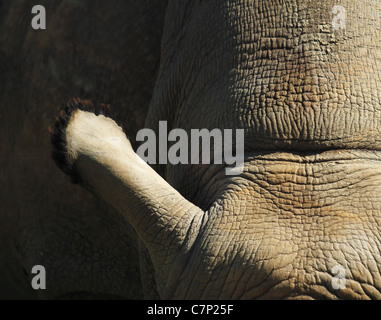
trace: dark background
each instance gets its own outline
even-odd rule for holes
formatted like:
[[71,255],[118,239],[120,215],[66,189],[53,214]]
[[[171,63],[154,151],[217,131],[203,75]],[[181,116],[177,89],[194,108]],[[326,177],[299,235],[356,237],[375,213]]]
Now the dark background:
[[[137,244],[133,230],[112,210],[78,186],[72,184],[68,178],[58,170],[50,156],[51,149],[48,132],[62,106],[72,97],[90,98],[94,103],[108,103],[117,114],[133,143],[137,131],[144,126],[144,120],[154,85],[160,60],[160,43],[167,0],[129,0],[125,1],[63,0],[36,1],[26,0],[0,0],[0,281],[0,299],[14,299],[72,297],[117,297],[133,299],[142,298],[137,252]],[[47,290],[36,291],[31,288],[32,268],[36,264],[45,266],[47,274]],[[31,12],[33,5],[42,5],[46,8],[47,30],[34,30],[31,26],[31,21],[34,16]]]

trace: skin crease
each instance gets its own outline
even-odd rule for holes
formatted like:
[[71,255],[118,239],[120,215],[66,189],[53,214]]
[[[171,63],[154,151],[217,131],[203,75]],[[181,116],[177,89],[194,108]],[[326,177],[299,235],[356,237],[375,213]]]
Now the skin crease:
[[[340,4],[348,9],[346,30],[334,30],[331,25],[334,2],[296,1],[278,1],[169,1],[163,38],[161,65],[145,127],[158,131],[158,120],[168,120],[169,128],[221,128],[245,128],[245,164],[243,173],[238,176],[226,176],[222,165],[168,165],[155,168],[164,179],[146,165],[139,162],[127,140],[112,121],[80,111],[74,113],[67,129],[67,142],[69,158],[82,180],[83,185],[116,208],[136,230],[147,249],[154,267],[158,295],[165,299],[381,299],[380,255],[381,191],[380,133],[381,101],[380,23],[374,25],[367,19],[375,9],[373,1],[344,1]],[[334,289],[335,274],[334,267],[340,265],[345,271],[346,286],[342,289]]]

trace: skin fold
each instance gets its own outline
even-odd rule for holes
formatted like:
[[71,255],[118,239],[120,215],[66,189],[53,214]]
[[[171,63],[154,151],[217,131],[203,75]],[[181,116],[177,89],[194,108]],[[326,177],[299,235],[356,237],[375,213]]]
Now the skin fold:
[[[224,165],[157,165],[152,168],[138,158],[120,127],[110,118],[85,110],[86,102],[77,99],[70,102],[53,129],[53,141],[59,166],[83,186],[114,207],[136,231],[146,250],[141,256],[149,256],[147,267],[152,263],[155,286],[159,297],[165,299],[381,299],[380,217],[381,165],[380,142],[381,98],[380,23],[370,18],[380,5],[372,1],[344,1],[340,4],[347,9],[346,29],[335,30],[332,25],[334,1],[177,1],[168,2],[162,45],[161,64],[145,126],[158,133],[159,120],[167,120],[169,128],[195,129],[245,129],[245,159],[243,172],[236,176],[226,176]],[[345,287],[336,288],[337,266],[345,271]]]

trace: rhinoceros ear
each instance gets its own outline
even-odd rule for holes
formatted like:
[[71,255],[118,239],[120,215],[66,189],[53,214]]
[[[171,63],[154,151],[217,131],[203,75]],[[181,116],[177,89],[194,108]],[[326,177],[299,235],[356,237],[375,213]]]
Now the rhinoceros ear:
[[82,109],[85,104],[91,107],[90,103],[74,99],[61,113],[53,129],[52,136],[54,147],[53,156],[61,169],[79,181],[81,185],[117,210],[132,225],[150,253],[153,262],[156,267],[160,268],[180,253],[190,252],[192,245],[196,239],[203,220],[204,212],[199,208],[187,200],[135,153],[127,137],[121,127],[112,119],[101,114],[96,114]]
[[68,156],[66,134],[66,130],[70,121],[78,110],[90,112],[96,115],[103,115],[107,117],[116,117],[111,113],[111,109],[110,105],[102,104],[97,108],[90,100],[85,100],[78,98],[71,98],[62,109],[59,114],[54,125],[48,128],[53,149],[51,155],[57,165],[62,171],[70,176],[73,183],[79,183],[79,176],[68,160]]

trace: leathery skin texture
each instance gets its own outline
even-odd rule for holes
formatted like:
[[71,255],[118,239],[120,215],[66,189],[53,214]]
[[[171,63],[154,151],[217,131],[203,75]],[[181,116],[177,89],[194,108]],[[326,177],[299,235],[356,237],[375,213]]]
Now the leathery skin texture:
[[[380,255],[381,241],[381,169],[380,138],[381,102],[380,23],[375,21],[373,12],[380,9],[380,4],[370,0],[340,2],[347,11],[346,28],[338,30],[332,27],[334,1],[189,1],[171,0],[168,5],[162,44],[161,66],[145,125],[158,133],[159,120],[167,120],[170,128],[183,128],[189,133],[193,128],[245,129],[245,159],[243,172],[236,176],[225,176],[225,165],[160,165],[155,168],[163,178],[137,160],[130,145],[114,122],[79,110],[68,116],[67,138],[64,144],[70,159],[63,157],[64,165],[75,169],[83,185],[112,205],[132,224],[150,256],[159,297],[166,299],[381,299]],[[337,267],[344,272],[345,285],[337,287]]]
[[[377,152],[349,151],[328,151],[321,154],[308,156],[286,153],[251,154],[247,159],[244,172],[240,176],[224,179],[223,174],[216,174],[211,184],[220,186],[215,195],[217,199],[208,211],[206,222],[200,235],[199,245],[192,253],[188,267],[191,271],[173,295],[188,298],[207,298],[211,296],[226,299],[380,299],[380,272],[381,260],[380,215],[381,207],[379,199],[381,176],[381,157]],[[345,269],[346,289],[335,290],[331,284],[335,273],[331,271],[338,264]],[[198,291],[200,281],[206,284],[202,292]]]
[[[157,119],[168,118],[174,128],[245,128],[245,171],[240,177],[224,177],[221,168],[201,165],[175,166],[169,164],[162,171],[166,179],[187,198],[208,212],[209,222],[205,228],[199,250],[193,252],[194,257],[201,252],[206,255],[192,260],[191,270],[198,270],[186,288],[180,286],[174,295],[192,298],[216,296],[222,298],[361,298],[381,298],[380,263],[380,181],[381,79],[380,22],[374,13],[380,11],[380,4],[373,1],[344,1],[340,3],[347,11],[346,30],[334,30],[332,25],[334,1],[221,1],[201,2],[193,6],[175,1],[170,2],[166,21],[174,21],[164,32],[161,72],[145,125],[157,129]],[[332,267],[341,265],[346,271],[346,290],[335,290],[332,286]],[[195,295],[199,281],[206,284],[204,290]]]
[[307,151],[316,151],[331,148],[353,148],[380,149],[381,112],[379,108],[381,99],[380,21],[374,20],[374,12],[380,10],[380,4],[373,1],[344,1],[340,3],[347,9],[346,30],[337,30],[332,27],[334,1],[210,1],[191,6],[187,3],[170,2],[167,14],[167,21],[174,21],[164,32],[161,73],[151,108],[154,112],[148,115],[148,123],[156,121],[158,110],[173,121],[173,127],[189,128],[246,128],[245,144],[253,150],[284,149]]

